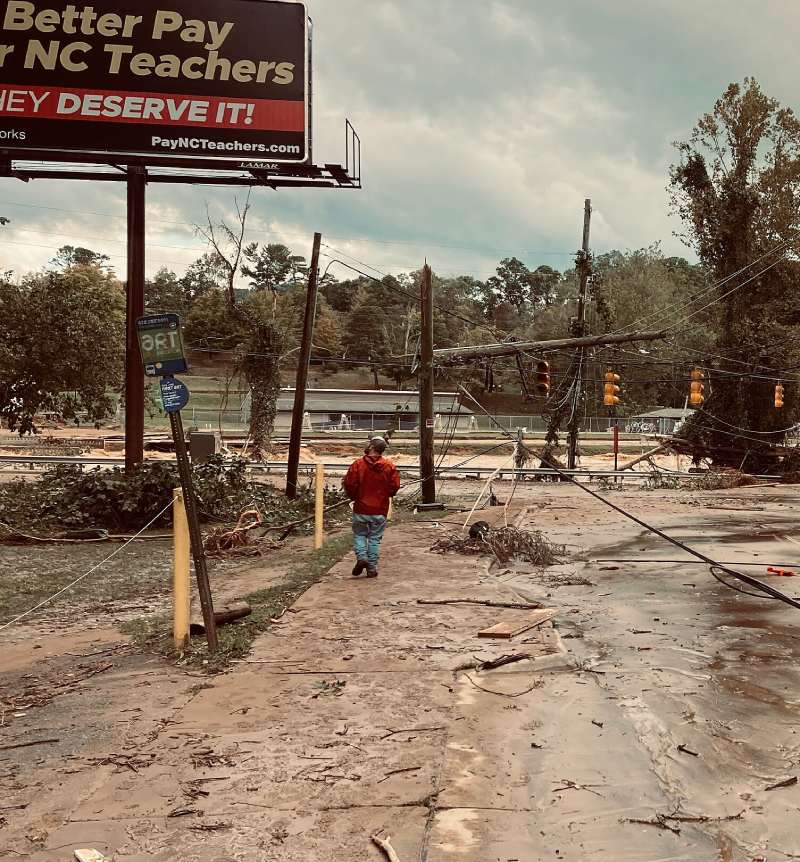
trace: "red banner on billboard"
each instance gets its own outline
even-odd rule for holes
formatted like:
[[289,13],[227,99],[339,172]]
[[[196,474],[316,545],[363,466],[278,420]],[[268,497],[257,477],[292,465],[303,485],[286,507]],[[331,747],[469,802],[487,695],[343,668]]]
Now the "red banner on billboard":
[[188,95],[154,95],[147,93],[30,87],[0,86],[0,117],[21,117],[41,119],[159,125],[174,125],[207,129],[235,129],[289,132],[302,132],[305,124],[304,104],[289,101],[265,100],[233,101],[216,97],[199,98]]

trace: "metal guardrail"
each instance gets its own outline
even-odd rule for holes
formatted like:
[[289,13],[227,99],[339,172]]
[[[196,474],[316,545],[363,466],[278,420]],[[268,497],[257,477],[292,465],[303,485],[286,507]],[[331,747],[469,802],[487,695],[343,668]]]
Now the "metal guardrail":
[[[125,464],[124,459],[114,458],[55,456],[0,456],[0,465],[13,465],[45,467],[60,465],[70,465],[86,467],[119,467]],[[561,471],[562,474],[590,479],[613,478],[646,479],[653,475],[651,471],[644,472],[582,469]],[[488,477],[497,471],[497,467],[487,466],[463,466],[442,467],[437,470],[437,475],[476,478]],[[528,468],[518,469],[510,467],[501,469],[497,474],[498,478],[556,478],[560,475],[556,470],[541,468]],[[287,469],[286,462],[270,461],[266,462],[247,462],[248,469],[255,472],[280,474]],[[412,477],[420,477],[420,465],[397,465],[401,474]],[[345,472],[349,465],[345,463],[324,463],[325,470],[331,472]],[[664,470],[659,473],[682,478],[695,478],[703,474]],[[312,474],[317,464],[309,462],[301,462],[299,469],[301,473]],[[176,464],[175,459],[160,459],[152,463]],[[779,480],[779,476],[763,475],[756,478],[767,480]]]

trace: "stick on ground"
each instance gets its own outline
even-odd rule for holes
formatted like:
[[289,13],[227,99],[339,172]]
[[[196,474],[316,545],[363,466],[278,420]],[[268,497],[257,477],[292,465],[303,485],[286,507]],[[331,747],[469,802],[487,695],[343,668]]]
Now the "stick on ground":
[[6,751],[41,745],[58,743],[60,740],[57,738],[52,738],[50,739],[46,739],[33,741],[22,743],[0,746],[0,751]]
[[454,599],[432,600],[424,600],[418,599],[416,604],[423,605],[451,605],[460,604],[477,605],[495,608],[525,610],[537,610],[543,608],[542,603],[525,603],[499,602],[487,600],[471,599]]
[[390,862],[400,862],[399,858],[392,846],[390,836],[387,836],[385,839],[381,838],[377,835],[373,835],[372,838],[373,843],[383,851],[389,861]]

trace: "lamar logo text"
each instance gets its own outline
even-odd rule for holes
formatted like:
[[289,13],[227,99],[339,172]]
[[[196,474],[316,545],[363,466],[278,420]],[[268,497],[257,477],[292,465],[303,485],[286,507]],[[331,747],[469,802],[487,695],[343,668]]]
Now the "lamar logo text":
[[240,165],[240,168],[244,170],[257,170],[278,171],[278,164],[274,163],[256,162],[245,162]]

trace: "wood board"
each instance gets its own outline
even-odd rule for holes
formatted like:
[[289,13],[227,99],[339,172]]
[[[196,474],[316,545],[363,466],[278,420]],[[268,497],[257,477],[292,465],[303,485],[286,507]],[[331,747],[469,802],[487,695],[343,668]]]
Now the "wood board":
[[509,639],[537,627],[550,620],[556,615],[556,609],[544,609],[533,612],[524,620],[500,623],[480,631],[477,637],[499,639]]

